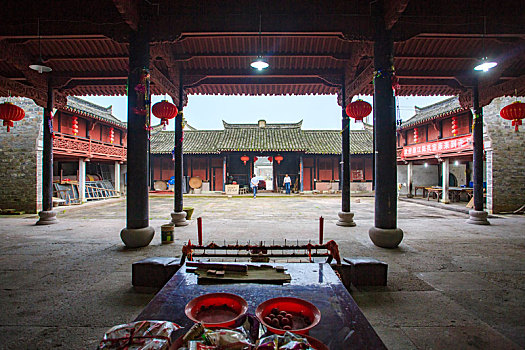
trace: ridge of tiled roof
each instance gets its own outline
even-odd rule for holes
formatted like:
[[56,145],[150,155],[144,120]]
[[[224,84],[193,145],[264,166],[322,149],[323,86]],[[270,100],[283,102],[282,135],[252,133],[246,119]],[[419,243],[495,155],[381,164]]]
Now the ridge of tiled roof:
[[415,115],[406,121],[402,123],[399,129],[403,129],[412,126],[423,123],[430,120],[435,119],[456,113],[467,109],[469,108],[464,108],[460,105],[458,96],[455,96],[424,107],[415,107]]
[[[278,152],[293,151],[304,152],[308,154],[341,154],[341,130],[322,130],[272,129],[264,131],[253,128],[245,129],[213,130],[188,130],[184,132],[184,154],[216,154],[229,151],[252,152]],[[373,154],[372,133],[367,130],[352,130],[350,135],[350,148],[351,154]],[[151,135],[151,144],[150,149],[152,154],[171,154],[174,147],[174,131],[161,131]]]
[[264,126],[259,126],[259,123],[254,124],[242,123],[238,124],[232,123],[228,123],[223,120],[224,129],[244,129],[248,128],[253,129],[261,128],[274,129],[301,129],[303,120],[296,123],[268,123],[264,120],[260,120],[264,122]]
[[127,124],[121,121],[112,115],[112,106],[104,107],[80,98],[75,96],[67,96],[67,104],[65,107],[67,110],[96,119],[118,126],[122,128],[127,128]]
[[[342,140],[342,134],[340,130],[303,130],[302,132],[308,144],[307,154],[341,154]],[[369,154],[373,153],[373,135],[371,131],[367,130],[350,130],[350,154]]]

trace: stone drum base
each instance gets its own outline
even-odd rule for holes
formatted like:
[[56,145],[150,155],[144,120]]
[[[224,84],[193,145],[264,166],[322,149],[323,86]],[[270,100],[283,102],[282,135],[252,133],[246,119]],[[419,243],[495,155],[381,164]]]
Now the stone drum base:
[[490,225],[489,221],[487,220],[488,214],[487,212],[483,211],[470,210],[469,213],[469,219],[465,221],[467,222],[465,223],[480,225]]
[[388,229],[384,229],[375,227],[369,228],[369,236],[373,243],[377,246],[384,248],[391,248],[389,249],[395,248],[399,245],[403,238],[403,232],[400,228]]
[[183,211],[181,212],[172,212],[171,215],[172,219],[171,222],[177,227],[182,226],[186,226],[190,223],[186,220],[186,217],[187,213]]
[[38,214],[40,218],[36,223],[36,225],[47,225],[54,224],[58,223],[56,216],[57,213],[51,210],[52,211],[40,211]]
[[154,236],[155,230],[150,226],[146,227],[133,229],[126,228],[122,229],[121,234],[121,238],[125,245],[129,248],[135,248],[144,247],[148,245],[152,240]]
[[354,215],[354,213],[348,212],[340,212],[338,213],[339,219],[336,223],[336,225],[341,226],[352,227],[356,226],[356,224],[353,219]]

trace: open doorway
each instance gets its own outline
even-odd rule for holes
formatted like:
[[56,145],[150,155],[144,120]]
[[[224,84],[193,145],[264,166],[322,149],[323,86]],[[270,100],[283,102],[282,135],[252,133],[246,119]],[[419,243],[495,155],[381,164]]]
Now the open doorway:
[[259,177],[260,182],[259,183],[259,189],[262,190],[273,191],[273,163],[269,157],[265,156],[256,156],[254,164],[254,174]]

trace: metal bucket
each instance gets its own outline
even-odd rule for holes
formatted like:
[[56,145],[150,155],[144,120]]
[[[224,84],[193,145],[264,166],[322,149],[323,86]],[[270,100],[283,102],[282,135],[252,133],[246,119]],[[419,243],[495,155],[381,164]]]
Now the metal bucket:
[[163,224],[165,225],[161,225],[161,242],[162,244],[166,244],[173,243],[174,241],[174,225],[172,224]]

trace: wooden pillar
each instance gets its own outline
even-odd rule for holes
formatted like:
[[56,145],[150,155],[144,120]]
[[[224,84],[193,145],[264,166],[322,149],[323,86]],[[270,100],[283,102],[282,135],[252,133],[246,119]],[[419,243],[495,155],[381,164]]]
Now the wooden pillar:
[[54,105],[54,90],[52,86],[51,78],[48,78],[47,95],[47,104],[44,109],[43,124],[43,145],[42,168],[42,211],[39,212],[39,219],[36,224],[41,225],[54,224],[58,222],[56,218],[56,212],[53,211],[53,205],[52,201],[53,193],[53,151],[52,128],[52,116]]
[[78,163],[79,161],[78,172],[78,182],[79,198],[81,203],[87,202],[85,193],[86,191],[86,163],[84,159],[83,158],[79,158]]
[[340,181],[342,184],[342,201],[341,212],[338,213],[339,219],[336,223],[339,226],[343,226],[352,227],[356,225],[353,219],[354,214],[350,212],[350,119],[346,113],[345,105],[346,101],[345,86],[345,77],[343,74],[341,91],[342,109],[342,164],[342,168]]
[[131,31],[129,35],[129,64],[128,87],[128,128],[127,157],[127,197],[126,202],[127,208],[126,227],[121,232],[121,238],[127,246],[132,248],[147,246],[151,241],[154,235],[154,229],[149,226],[148,180],[149,180],[148,168],[149,130],[150,97],[149,70],[150,53],[149,32],[145,19],[141,18],[137,31]]
[[471,224],[486,225],[490,224],[487,218],[488,214],[483,207],[483,131],[483,117],[482,110],[479,104],[479,99],[478,82],[476,78],[472,93],[473,95],[473,110],[474,108],[473,124],[473,187],[474,209],[469,211],[469,218],[466,222]]
[[[172,220],[171,222],[176,226],[185,226],[189,224],[186,218],[186,214],[183,210],[183,177],[184,173],[183,166],[183,119],[184,97],[183,76],[182,70],[180,70],[179,77],[179,103],[178,108],[179,112],[175,120],[174,155],[175,160],[174,169],[174,210],[171,214]],[[194,167],[190,165],[192,172]]]
[[402,240],[403,233],[397,226],[397,203],[396,142],[395,101],[392,88],[393,42],[390,31],[386,29],[384,18],[383,1],[377,1],[372,4],[372,14],[375,27],[374,56],[374,105],[375,157],[375,225],[369,231],[369,236],[375,245],[386,248],[396,248]]

